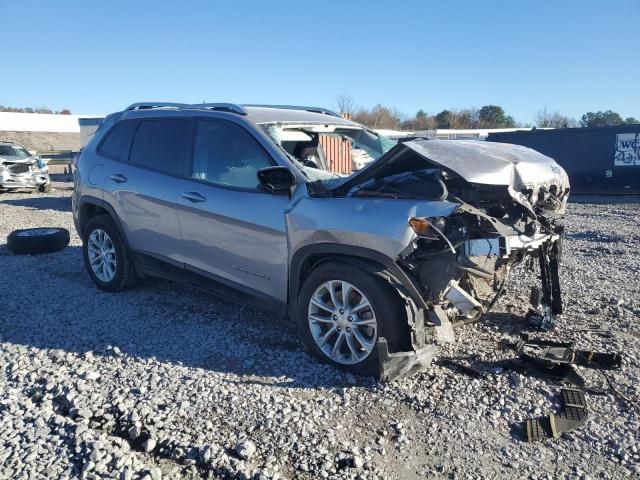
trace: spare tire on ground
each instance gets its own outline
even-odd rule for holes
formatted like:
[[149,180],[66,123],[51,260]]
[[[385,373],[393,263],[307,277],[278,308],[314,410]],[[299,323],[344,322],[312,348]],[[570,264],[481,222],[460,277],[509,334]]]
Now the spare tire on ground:
[[51,253],[63,249],[69,244],[70,238],[69,232],[67,229],[55,227],[42,227],[40,228],[26,229],[16,230],[10,233],[7,239],[7,247],[13,254],[32,254]]

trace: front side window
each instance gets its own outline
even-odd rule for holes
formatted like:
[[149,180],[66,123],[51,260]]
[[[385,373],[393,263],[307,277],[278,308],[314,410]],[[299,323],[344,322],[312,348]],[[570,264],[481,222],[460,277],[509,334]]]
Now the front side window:
[[12,147],[11,146],[1,145],[0,146],[0,156],[14,156],[15,153]]
[[189,122],[185,119],[154,119],[142,121],[136,130],[131,147],[129,159],[130,163],[146,168],[170,174],[179,175],[182,170],[182,160],[189,135]]
[[250,189],[257,189],[258,184],[257,171],[275,164],[267,153],[251,135],[242,127],[230,122],[215,120],[199,120],[196,127],[195,141],[194,145],[192,177],[234,187]]

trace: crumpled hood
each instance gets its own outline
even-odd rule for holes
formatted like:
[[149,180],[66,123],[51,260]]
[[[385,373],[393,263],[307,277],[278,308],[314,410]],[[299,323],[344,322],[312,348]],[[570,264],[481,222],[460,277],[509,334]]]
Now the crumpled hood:
[[403,144],[425,158],[448,168],[459,175],[470,183],[511,186],[517,190],[543,184],[553,184],[567,188],[569,185],[567,173],[552,159],[532,149],[518,145],[479,141],[457,140],[446,141],[430,140],[414,140]]
[[33,164],[37,163],[37,161],[34,157],[18,158],[20,157],[3,156],[5,157],[0,157],[0,163],[13,163],[20,164],[22,163]]
[[506,186],[514,199],[528,208],[536,201],[540,192],[552,193],[561,200],[555,209],[564,210],[569,189],[569,180],[565,170],[552,159],[532,149],[518,145],[466,140],[433,140],[419,139],[399,143],[384,155],[345,180],[338,188],[348,190],[367,181],[418,169],[439,166],[461,177],[469,183],[502,186]]

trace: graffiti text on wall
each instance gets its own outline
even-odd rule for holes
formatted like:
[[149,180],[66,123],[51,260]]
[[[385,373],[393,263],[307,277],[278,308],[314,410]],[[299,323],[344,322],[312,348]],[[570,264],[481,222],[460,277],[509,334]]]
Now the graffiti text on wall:
[[614,166],[640,166],[640,133],[625,133],[616,135],[616,147],[614,159]]

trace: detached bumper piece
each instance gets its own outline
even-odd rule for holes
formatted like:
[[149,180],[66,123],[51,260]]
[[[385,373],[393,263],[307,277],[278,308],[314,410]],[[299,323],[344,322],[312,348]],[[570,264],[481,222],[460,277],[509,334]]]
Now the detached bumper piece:
[[383,381],[391,381],[425,371],[429,368],[437,352],[437,345],[426,345],[418,349],[408,352],[399,352],[395,353],[389,352],[388,344],[385,338],[381,337],[378,340],[377,345],[379,360],[379,378]]
[[578,389],[568,388],[561,389],[562,410],[546,417],[540,417],[527,420],[525,423],[527,434],[527,438],[529,442],[551,438],[558,438],[561,434],[573,431],[583,425],[587,418],[588,413],[586,399],[583,391]]

